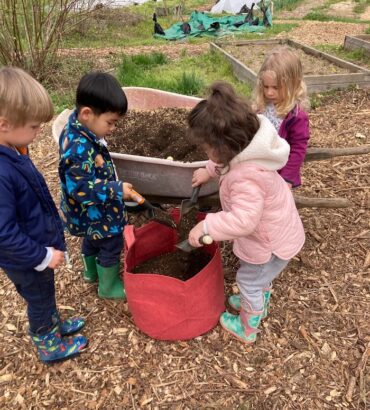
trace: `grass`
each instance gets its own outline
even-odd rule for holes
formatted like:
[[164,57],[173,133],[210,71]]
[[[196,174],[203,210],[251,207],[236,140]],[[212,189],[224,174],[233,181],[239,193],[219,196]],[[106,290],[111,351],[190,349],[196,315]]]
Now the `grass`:
[[353,9],[353,12],[357,14],[360,14],[364,12],[369,5],[370,7],[370,1],[368,0],[355,0],[355,4],[356,3]]
[[[360,20],[359,18],[347,17],[343,17],[328,15],[327,13],[331,5],[340,2],[340,0],[328,0],[324,5],[311,10],[303,19],[308,20],[322,21],[324,22],[331,21],[349,23],[370,23],[370,21],[364,20]],[[353,9],[356,14],[360,14],[366,9],[367,5],[370,5],[370,0],[357,0],[356,4]]]
[[[177,61],[170,61],[163,53],[142,54],[134,56],[121,56],[117,59],[112,61],[115,67],[119,81],[125,86],[140,86],[161,89],[187,95],[204,96],[207,88],[212,82],[221,79],[230,82],[240,94],[251,96],[251,87],[237,80],[234,75],[231,67],[228,62],[219,55],[210,51],[200,56],[190,57],[185,50]],[[52,99],[57,114],[66,109],[74,106],[76,88],[79,80],[85,73],[100,68],[95,58],[65,56],[58,60],[52,70],[51,80],[43,82]]]
[[288,10],[290,11],[294,10],[297,6],[303,3],[303,0],[275,0],[274,3],[274,11]]
[[[128,7],[117,9],[98,9],[91,15],[90,19],[79,25],[72,31],[64,34],[60,48],[81,48],[85,47],[92,48],[141,46],[169,44],[171,43],[163,39],[153,37],[153,30],[154,24],[152,20],[152,13],[159,4],[153,1],[149,1],[141,5]],[[289,31],[297,25],[291,24],[274,24],[272,28],[267,28],[263,34],[243,33],[235,35],[239,38],[261,38],[273,36],[283,31]],[[158,21],[165,30],[173,24],[179,20],[172,15],[170,16],[158,17]],[[200,5],[206,5],[207,1],[195,0],[186,1],[186,12],[189,14]],[[209,37],[191,37],[180,41],[195,44],[203,43],[209,41]],[[178,4],[178,1],[167,1],[168,7]],[[184,15],[184,20],[188,19],[189,15]]]
[[343,46],[333,45],[328,45],[318,45],[314,47],[319,50],[336,56],[342,59],[349,61],[353,63],[364,67],[370,70],[370,57],[365,54],[364,50],[360,49],[352,50],[346,50]]
[[119,81],[126,86],[139,86],[160,89],[190,95],[204,96],[206,92],[207,87],[214,81],[222,79],[233,84],[237,91],[248,96],[251,94],[251,88],[246,84],[242,83],[236,79],[229,63],[218,54],[210,51],[200,56],[192,57],[184,55],[178,60],[170,62],[171,61],[157,63],[158,57],[153,58],[153,65],[141,64],[141,57],[124,57],[117,74]]

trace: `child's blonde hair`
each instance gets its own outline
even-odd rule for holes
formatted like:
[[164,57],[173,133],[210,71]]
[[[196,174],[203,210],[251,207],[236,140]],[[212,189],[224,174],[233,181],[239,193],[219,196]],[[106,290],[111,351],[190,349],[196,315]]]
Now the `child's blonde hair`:
[[21,69],[13,67],[5,67],[0,69],[0,116],[5,117],[13,126],[22,126],[31,121],[43,123],[51,120],[54,112],[53,106],[50,98],[47,92],[42,85],[31,76]]
[[264,111],[266,103],[264,95],[264,90],[263,77],[265,73],[271,73],[276,79],[278,88],[282,98],[281,102],[276,105],[276,111],[278,116],[285,116],[297,105],[304,109],[309,109],[309,101],[307,97],[307,88],[303,78],[302,64],[299,57],[294,53],[293,49],[287,46],[280,46],[273,49],[266,57],[258,73],[256,87],[254,91],[254,97],[258,110]]

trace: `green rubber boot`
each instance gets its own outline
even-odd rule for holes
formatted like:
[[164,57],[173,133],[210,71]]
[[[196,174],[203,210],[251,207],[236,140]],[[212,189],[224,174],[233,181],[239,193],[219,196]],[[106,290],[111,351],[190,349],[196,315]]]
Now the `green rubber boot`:
[[83,254],[81,254],[82,261],[84,266],[83,278],[86,282],[91,283],[96,282],[98,278],[98,275],[96,263],[96,256],[92,255],[93,256],[86,256]]
[[98,293],[99,297],[103,298],[118,299],[125,299],[126,297],[125,291],[119,274],[120,268],[120,264],[118,263],[111,267],[103,267],[96,263],[99,280]]

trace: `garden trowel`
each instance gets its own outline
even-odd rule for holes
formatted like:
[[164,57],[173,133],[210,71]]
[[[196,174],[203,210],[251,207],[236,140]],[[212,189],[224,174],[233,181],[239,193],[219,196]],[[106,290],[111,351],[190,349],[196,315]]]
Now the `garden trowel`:
[[[180,242],[174,246],[182,251],[186,252],[190,252],[195,250],[198,248],[191,246],[188,240],[183,240],[185,241]],[[203,245],[209,245],[213,243],[213,240],[211,236],[209,235],[204,235],[199,238],[199,243]]]
[[193,209],[197,207],[198,198],[200,190],[200,186],[198,186],[193,188],[191,198],[189,199],[182,200],[180,210],[180,222],[182,218],[182,217],[188,213]]
[[166,225],[172,228],[176,228],[176,223],[172,218],[170,214],[160,208],[153,205],[146,199],[140,194],[131,188],[131,196],[132,200],[138,204],[143,206],[149,211],[150,219],[162,224]]

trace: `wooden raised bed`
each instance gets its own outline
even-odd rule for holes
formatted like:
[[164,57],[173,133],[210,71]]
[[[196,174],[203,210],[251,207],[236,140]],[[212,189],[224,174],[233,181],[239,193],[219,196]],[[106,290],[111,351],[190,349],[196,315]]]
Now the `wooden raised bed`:
[[348,36],[346,34],[344,41],[344,48],[348,50],[361,49],[366,55],[370,56],[370,35],[366,35]]
[[222,42],[210,43],[211,50],[221,53],[231,64],[237,78],[254,86],[257,79],[257,73],[248,67],[235,57],[223,48],[231,46],[238,47],[245,47],[247,52],[253,53],[253,46],[271,46],[270,50],[279,45],[287,45],[295,49],[301,50],[306,54],[325,61],[332,66],[336,66],[342,73],[331,74],[309,75],[304,75],[304,79],[307,85],[309,93],[319,92],[332,89],[344,89],[351,85],[355,84],[362,88],[370,88],[370,70],[367,69],[333,56],[292,40],[288,39],[273,39],[269,40],[249,40],[229,42]]

